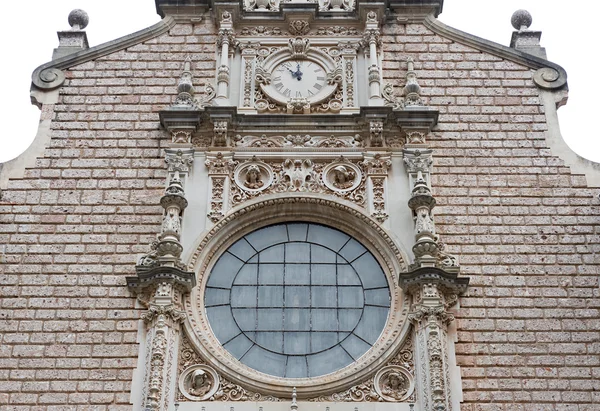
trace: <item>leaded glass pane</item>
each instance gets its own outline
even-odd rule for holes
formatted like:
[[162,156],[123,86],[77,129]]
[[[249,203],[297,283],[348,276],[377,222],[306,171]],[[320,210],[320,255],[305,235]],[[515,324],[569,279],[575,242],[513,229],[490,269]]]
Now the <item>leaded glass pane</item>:
[[205,294],[207,316],[216,337],[232,355],[247,366],[274,376],[290,378],[303,378],[324,375],[344,367],[364,354],[379,337],[389,314],[390,297],[386,277],[375,259],[361,244],[338,230],[316,224],[288,223],[262,228],[237,241],[218,260],[210,274]]

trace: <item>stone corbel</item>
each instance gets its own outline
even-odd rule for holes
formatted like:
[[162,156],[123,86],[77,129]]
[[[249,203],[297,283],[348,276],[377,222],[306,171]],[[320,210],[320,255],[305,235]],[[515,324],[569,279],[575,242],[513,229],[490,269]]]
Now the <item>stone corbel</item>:
[[449,354],[447,333],[449,324],[454,320],[454,315],[449,310],[457,301],[457,297],[467,289],[469,278],[458,278],[456,273],[452,274],[440,269],[432,268],[420,268],[408,273],[400,275],[399,282],[400,287],[408,293],[411,299],[411,311],[408,317],[414,327],[415,355],[415,365],[418,400],[420,404],[419,409],[425,411],[443,411],[452,409],[452,401],[449,364],[448,358]]
[[210,210],[207,216],[211,223],[215,223],[224,217],[228,209],[229,205],[228,201],[231,181],[230,176],[237,163],[233,159],[233,153],[218,153],[215,155],[208,155],[205,164],[208,169],[209,179],[209,190],[208,197],[209,201],[207,209]]

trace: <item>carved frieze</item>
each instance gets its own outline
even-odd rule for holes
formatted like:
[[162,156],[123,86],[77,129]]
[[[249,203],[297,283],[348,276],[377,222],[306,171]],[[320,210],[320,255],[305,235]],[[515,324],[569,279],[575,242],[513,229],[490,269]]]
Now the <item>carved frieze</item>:
[[360,134],[350,135],[331,135],[327,136],[304,134],[270,135],[263,134],[259,136],[253,135],[247,135],[243,136],[238,134],[234,138],[234,146],[239,147],[266,148],[280,148],[284,147],[289,148],[293,147],[296,148],[306,147],[311,148],[357,148],[363,146],[363,140]]
[[[306,192],[331,194],[353,202],[364,207],[366,199],[366,175],[358,164],[341,158],[333,162],[315,161],[307,159],[287,159],[280,163],[276,162],[264,163],[256,160],[241,164],[231,176],[235,183],[231,185],[230,196],[230,206],[232,207],[257,196],[261,194],[270,194],[288,192]],[[256,189],[250,189],[248,185],[248,177],[254,182],[259,177],[261,186]],[[257,168],[251,174],[251,165]]]

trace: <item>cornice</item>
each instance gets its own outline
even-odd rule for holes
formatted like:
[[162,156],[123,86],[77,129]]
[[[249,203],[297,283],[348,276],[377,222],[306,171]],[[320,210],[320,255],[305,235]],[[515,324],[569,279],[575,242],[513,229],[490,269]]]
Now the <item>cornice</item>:
[[534,81],[541,89],[553,90],[568,89],[566,71],[559,65],[542,58],[490,41],[454,28],[446,25],[430,15],[424,21],[424,25],[433,32],[441,36],[472,47],[477,49],[528,67],[532,69],[537,69],[534,75]]
[[[147,28],[103,44],[51,61],[42,65],[35,69],[32,75],[32,91],[36,90],[49,91],[53,90],[59,87],[64,83],[65,77],[62,70],[96,59],[138,44],[163,34],[172,28],[175,24],[175,19],[172,17],[166,17],[156,24]],[[32,103],[37,104],[37,102],[32,95]]]

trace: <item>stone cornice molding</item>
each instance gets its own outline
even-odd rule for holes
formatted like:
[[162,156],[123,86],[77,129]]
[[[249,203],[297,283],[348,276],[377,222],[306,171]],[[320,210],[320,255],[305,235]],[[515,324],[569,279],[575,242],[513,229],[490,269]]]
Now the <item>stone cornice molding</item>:
[[[65,77],[62,70],[93,60],[138,44],[163,34],[172,28],[176,23],[174,18],[167,17],[156,24],[147,28],[103,44],[78,52],[69,55],[44,64],[35,69],[32,75],[32,91],[36,90],[48,91],[53,90],[59,87],[64,83]],[[32,97],[32,104],[39,104],[33,95]]]
[[147,289],[155,287],[161,283],[170,283],[179,287],[186,292],[190,292],[195,287],[196,283],[195,273],[184,271],[174,267],[163,266],[159,266],[151,268],[147,268],[142,266],[136,266],[137,276],[126,277],[127,286],[132,291],[138,294],[144,293]]
[[458,42],[488,53],[537,70],[534,75],[534,81],[539,88],[550,90],[555,90],[568,89],[566,71],[559,65],[542,58],[481,38],[446,25],[430,15],[424,21],[424,25],[435,33],[441,36]]
[[422,284],[431,283],[440,285],[444,288],[458,294],[465,292],[469,283],[469,277],[458,277],[456,273],[450,273],[437,267],[423,267],[409,272],[400,274],[399,279],[399,286],[403,289],[410,291],[419,288]]

